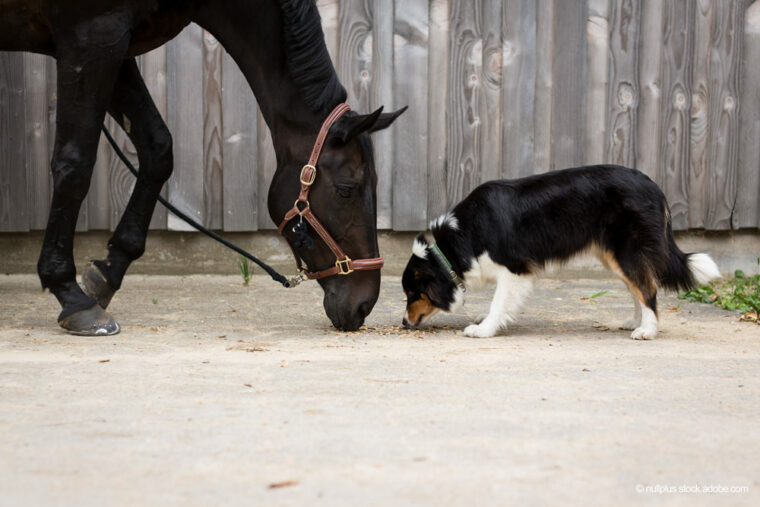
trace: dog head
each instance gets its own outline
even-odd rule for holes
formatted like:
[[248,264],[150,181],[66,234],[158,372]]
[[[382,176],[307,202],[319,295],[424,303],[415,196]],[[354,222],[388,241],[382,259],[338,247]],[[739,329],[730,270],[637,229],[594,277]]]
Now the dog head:
[[456,310],[463,302],[463,289],[455,283],[448,271],[432,253],[423,233],[415,239],[413,246],[413,253],[404,271],[402,278],[402,286],[407,298],[406,312],[402,324],[407,327],[418,327],[424,323],[434,314],[439,311],[451,312]]

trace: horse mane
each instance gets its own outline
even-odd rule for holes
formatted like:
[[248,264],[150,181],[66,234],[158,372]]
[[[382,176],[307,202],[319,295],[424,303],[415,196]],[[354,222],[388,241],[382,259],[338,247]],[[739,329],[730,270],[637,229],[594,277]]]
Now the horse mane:
[[326,47],[319,13],[315,0],[280,0],[283,17],[283,27],[286,61],[287,68],[295,84],[303,94],[306,104],[316,112],[324,116],[337,104],[346,100],[347,92],[340,82]]

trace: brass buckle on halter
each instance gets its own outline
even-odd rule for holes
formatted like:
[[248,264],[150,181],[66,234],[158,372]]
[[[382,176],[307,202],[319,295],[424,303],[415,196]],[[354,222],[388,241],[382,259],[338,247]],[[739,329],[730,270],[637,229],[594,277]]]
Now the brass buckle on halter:
[[340,260],[340,259],[336,260],[336,264],[335,264],[338,268],[338,275],[346,275],[351,274],[354,270],[350,266],[351,259],[348,256],[344,259]]
[[[315,166],[308,164],[303,166],[300,176],[300,180],[301,184],[308,187],[312,185],[315,181],[316,175],[317,170]],[[305,178],[304,174],[308,167],[312,170],[311,174],[311,178],[307,181]]]

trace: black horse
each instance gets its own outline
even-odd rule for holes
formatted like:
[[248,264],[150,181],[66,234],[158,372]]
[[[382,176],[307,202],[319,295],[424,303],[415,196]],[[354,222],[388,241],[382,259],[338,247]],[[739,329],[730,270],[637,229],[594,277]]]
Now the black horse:
[[[119,331],[118,323],[104,310],[120,285],[129,265],[143,254],[147,230],[158,196],[173,169],[171,136],[145,86],[134,57],[166,43],[193,21],[213,34],[237,62],[253,90],[272,136],[278,167],[269,190],[268,206],[271,218],[278,224],[298,196],[300,170],[305,164],[323,120],[347,95],[337,76],[325,46],[319,14],[313,0],[0,0],[0,50],[37,52],[57,58],[57,110],[55,142],[51,165],[55,187],[38,269],[43,288],[49,288],[63,308],[57,322],[68,331],[79,334],[112,334]],[[310,192],[311,208],[350,258],[378,257],[375,192],[377,179],[369,133],[387,127],[402,111],[383,115],[380,110],[368,115],[346,114],[331,127],[319,164],[319,175]],[[140,170],[131,198],[109,243],[107,259],[91,264],[84,276],[89,280],[87,293],[77,284],[73,253],[73,236],[80,206],[89,188],[101,127],[106,111],[124,128],[137,150]],[[324,291],[324,307],[333,324],[343,330],[357,330],[378,300],[380,271],[358,271],[348,276],[334,276],[319,281]],[[297,253],[313,272],[336,264],[332,251],[315,236],[313,249],[297,248]],[[293,244],[296,236],[286,230],[286,239]]]

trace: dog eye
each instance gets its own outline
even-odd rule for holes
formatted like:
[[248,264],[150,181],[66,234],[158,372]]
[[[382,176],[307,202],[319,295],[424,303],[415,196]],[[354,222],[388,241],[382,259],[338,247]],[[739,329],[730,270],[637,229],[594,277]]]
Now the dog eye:
[[341,184],[336,184],[335,187],[336,191],[341,198],[347,198],[351,197],[354,187],[353,185]]

